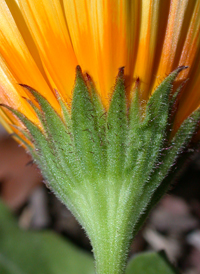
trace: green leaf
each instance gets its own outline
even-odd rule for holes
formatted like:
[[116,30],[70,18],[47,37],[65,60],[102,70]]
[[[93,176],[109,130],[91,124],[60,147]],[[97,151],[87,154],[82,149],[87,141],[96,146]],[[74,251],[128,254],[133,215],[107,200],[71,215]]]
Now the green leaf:
[[169,261],[166,256],[164,251],[159,251],[161,252],[148,252],[142,253],[133,257],[130,261],[127,267],[126,274],[177,274],[179,273]]
[[17,222],[7,208],[0,202],[0,273],[3,274],[66,274],[94,274],[93,260],[91,256],[75,247],[70,243],[53,233],[48,231],[42,232],[23,231],[17,226]]

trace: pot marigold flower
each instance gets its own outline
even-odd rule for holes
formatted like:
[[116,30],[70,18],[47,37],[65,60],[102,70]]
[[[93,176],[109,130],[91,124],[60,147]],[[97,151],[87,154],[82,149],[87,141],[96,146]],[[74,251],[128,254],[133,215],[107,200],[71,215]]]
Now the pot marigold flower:
[[0,85],[1,121],[8,131],[14,131],[20,140],[27,148],[40,168],[49,186],[55,193],[70,209],[85,229],[93,246],[96,263],[97,273],[123,273],[130,241],[145,219],[149,211],[167,190],[170,183],[167,174],[196,132],[200,116],[200,0],[172,0],[168,1],[154,0],[104,0],[62,0],[2,0],[0,6]]

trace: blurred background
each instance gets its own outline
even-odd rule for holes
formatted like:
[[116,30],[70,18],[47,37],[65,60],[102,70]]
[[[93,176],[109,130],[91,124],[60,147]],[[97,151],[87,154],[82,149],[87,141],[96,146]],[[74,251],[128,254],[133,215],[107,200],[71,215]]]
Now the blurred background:
[[[0,128],[0,193],[1,199],[10,209],[17,219],[17,222],[22,231],[31,231],[52,230],[66,239],[66,240],[85,251],[91,254],[91,246],[84,232],[75,219],[63,204],[46,188],[41,175],[36,166],[32,163],[31,158],[20,145],[13,140],[5,131],[1,126]],[[149,250],[165,250],[170,260],[185,274],[200,274],[200,153],[198,152],[191,157],[188,155],[187,165],[184,166],[178,177],[172,184],[170,191],[162,200],[152,212],[141,232],[139,233],[131,247],[130,256],[138,252]],[[3,224],[3,220],[1,217],[0,230],[0,238],[4,237],[1,227]],[[1,262],[1,244],[0,246],[0,264]]]

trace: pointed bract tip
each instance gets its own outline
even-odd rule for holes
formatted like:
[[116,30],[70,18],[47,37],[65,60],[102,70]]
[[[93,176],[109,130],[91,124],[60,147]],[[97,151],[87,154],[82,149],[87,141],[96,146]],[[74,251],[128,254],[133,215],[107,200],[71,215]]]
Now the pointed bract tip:
[[119,70],[118,77],[120,77],[124,76],[124,71],[125,67],[123,66],[124,67],[120,67]]
[[56,97],[58,100],[60,97],[60,95],[57,89],[55,87],[53,90]]
[[182,72],[181,71],[188,68],[188,66],[180,66],[177,68],[178,72]]
[[18,85],[30,91],[34,89],[32,88],[28,85],[19,83]]
[[[9,137],[16,137],[17,136],[18,137],[16,133],[12,132],[14,133],[11,133],[10,132]],[[8,125],[15,128],[14,125],[10,124]]]
[[92,81],[92,80],[91,76],[87,73],[85,74],[86,76],[86,80],[90,82]]
[[4,107],[7,108],[10,107],[5,104],[1,103],[0,106],[0,107]]
[[79,64],[78,66],[77,64],[76,69],[76,73],[82,73],[82,70]]
[[23,96],[20,98],[22,98],[26,101],[31,105],[32,105],[32,101],[28,98]]
[[83,79],[83,75],[81,67],[78,65],[76,67],[76,79],[80,79],[79,78]]
[[135,81],[135,84],[133,88],[133,90],[134,92],[136,88],[137,89],[139,86],[140,82],[140,78],[138,76]]
[[2,103],[1,105],[0,103],[0,107],[4,107],[5,108],[13,113],[13,111],[17,111],[15,109],[7,105]]
[[29,100],[27,97],[23,96],[20,97],[25,100]]

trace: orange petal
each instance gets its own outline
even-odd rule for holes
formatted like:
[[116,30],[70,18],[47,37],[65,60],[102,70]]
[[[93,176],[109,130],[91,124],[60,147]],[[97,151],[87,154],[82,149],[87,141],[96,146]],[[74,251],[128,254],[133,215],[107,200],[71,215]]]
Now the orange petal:
[[130,76],[133,69],[131,63],[132,57],[135,52],[135,39],[137,38],[136,31],[138,16],[137,11],[138,1],[110,0],[100,1],[96,0],[92,1],[88,0],[78,1],[80,0],[65,0],[64,3],[66,17],[70,35],[75,53],[79,64],[82,67],[83,71],[87,71],[92,77],[99,93],[105,106],[108,105],[113,86],[114,86],[116,76],[120,67],[125,66],[125,74]]
[[197,57],[200,52],[200,1],[196,1],[196,3],[191,20],[187,34],[184,44],[179,62],[180,66],[184,65],[189,67],[189,69],[185,70],[184,70],[179,74],[178,78],[179,80],[183,80],[190,76],[192,70],[196,71],[198,66],[199,60]]
[[200,61],[199,63],[200,57],[200,1],[196,1],[196,4],[193,11],[189,27],[187,33],[186,38],[181,51],[181,57],[180,55],[179,65],[185,65],[189,68],[180,73],[177,80],[181,81],[188,78],[189,80],[184,88],[177,113],[175,122],[176,126],[174,127],[178,128],[183,121],[196,109],[200,106],[200,94],[199,90],[200,84]]
[[[29,51],[28,47],[24,41],[22,36],[6,3],[7,2],[2,1],[0,7],[0,43],[1,63],[2,69],[8,76],[8,72],[15,80],[15,84],[20,83],[26,84],[32,87],[37,90],[48,99],[51,104],[57,109],[59,109],[57,102],[53,93],[45,80],[43,75],[38,67]],[[22,94],[21,89],[18,88],[19,94]],[[5,77],[1,75],[0,77]],[[6,92],[9,93],[9,90]]]
[[184,41],[187,30],[188,24],[190,21],[190,17],[192,14],[193,7],[194,5],[194,1],[184,0],[172,0],[170,3],[170,7],[169,14],[166,31],[162,50],[158,70],[153,89],[155,89],[164,78],[176,68],[177,68],[182,48],[181,46],[183,41]]
[[[39,122],[33,110],[23,97],[27,97],[27,96],[24,89],[20,86],[18,84],[16,80],[13,75],[8,68],[5,63],[5,62],[0,55],[0,103],[2,103],[10,106],[13,108],[18,110],[24,114],[28,118],[32,121],[37,124],[39,124]],[[12,120],[12,115],[10,112],[6,112],[9,118]],[[22,125],[18,121],[17,125]]]
[[12,133],[13,131],[11,127],[10,126],[11,122],[7,115],[6,114],[1,108],[0,111],[0,121],[1,125],[5,128],[8,133]]
[[[196,109],[199,107],[200,107],[200,62],[198,62],[198,64],[196,67],[196,71],[193,71],[193,72],[187,84],[182,97],[180,101],[180,103],[176,116],[175,124],[176,122],[176,127],[179,127],[182,122]],[[200,49],[199,52],[197,60],[199,60],[200,56]]]
[[36,44],[45,69],[47,75],[52,87],[57,89],[67,100],[70,100],[75,77],[75,68],[77,63],[71,43],[68,33],[61,2],[57,0],[43,0],[39,1],[25,0],[19,0],[19,4],[25,19]]
[[156,50],[156,46],[157,42],[160,37],[158,37],[158,28],[159,30],[158,20],[160,15],[159,10],[160,12],[160,5],[161,5],[159,0],[141,0],[141,19],[139,35],[138,51],[137,52],[136,63],[134,71],[134,78],[139,77],[140,81],[141,99],[146,100],[149,92],[149,88],[151,81],[152,75],[153,65],[155,61]]

